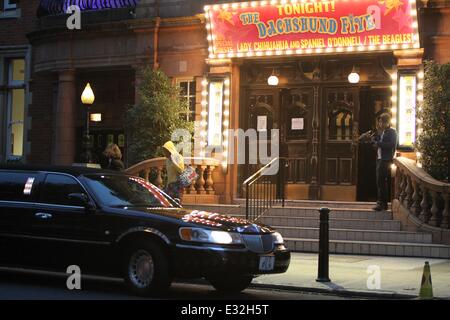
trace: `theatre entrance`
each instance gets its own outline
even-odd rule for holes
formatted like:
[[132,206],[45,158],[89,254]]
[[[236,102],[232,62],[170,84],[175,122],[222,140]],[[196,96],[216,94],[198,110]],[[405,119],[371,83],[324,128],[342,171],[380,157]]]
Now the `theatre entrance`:
[[[363,59],[342,59],[330,57],[311,59],[285,61],[281,63],[262,61],[249,61],[242,64],[241,75],[240,125],[244,130],[253,129],[260,134],[267,131],[269,139],[271,130],[279,129],[279,141],[265,141],[270,156],[270,144],[279,144],[279,155],[287,160],[288,166],[285,172],[286,195],[287,199],[313,199],[346,201],[369,200],[374,196],[368,177],[375,173],[370,168],[375,162],[375,158],[367,154],[363,156],[365,163],[359,161],[361,147],[358,143],[358,136],[364,130],[369,130],[374,122],[374,102],[379,101],[387,107],[389,102],[389,86],[391,79],[386,70],[386,65],[393,65],[390,57],[379,56]],[[240,185],[263,165],[246,163],[238,169]],[[355,64],[359,66],[361,79],[360,84],[352,85],[348,83],[348,75]],[[274,73],[279,77],[279,86],[267,86],[267,78]]]

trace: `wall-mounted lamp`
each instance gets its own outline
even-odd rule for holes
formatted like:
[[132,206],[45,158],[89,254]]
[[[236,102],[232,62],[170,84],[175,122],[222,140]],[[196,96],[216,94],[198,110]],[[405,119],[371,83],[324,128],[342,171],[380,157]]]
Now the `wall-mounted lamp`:
[[351,72],[348,76],[348,82],[354,84],[359,83],[360,79],[360,76],[358,72],[359,72],[359,68],[358,68],[354,66]]
[[100,113],[94,113],[90,114],[90,120],[93,122],[101,122],[102,120],[102,114]]
[[268,85],[273,86],[277,86],[279,83],[279,78],[275,75],[275,71],[273,68],[273,71],[271,75],[268,79],[268,81],[267,79]]
[[82,94],[81,99],[81,100],[84,105],[88,105],[88,106],[93,104],[95,100],[95,96],[89,82],[87,84]]

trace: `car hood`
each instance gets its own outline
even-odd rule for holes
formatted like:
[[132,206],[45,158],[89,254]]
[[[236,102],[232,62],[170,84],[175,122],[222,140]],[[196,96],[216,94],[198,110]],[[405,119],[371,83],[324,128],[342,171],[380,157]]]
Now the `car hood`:
[[205,227],[215,229],[219,229],[232,232],[260,234],[263,233],[270,233],[274,232],[274,229],[268,226],[261,224],[252,222],[245,219],[217,213],[198,210],[192,210],[181,208],[128,208],[134,211],[139,211],[140,213],[144,213],[154,214],[166,217],[180,220],[186,223],[197,225],[200,227]]

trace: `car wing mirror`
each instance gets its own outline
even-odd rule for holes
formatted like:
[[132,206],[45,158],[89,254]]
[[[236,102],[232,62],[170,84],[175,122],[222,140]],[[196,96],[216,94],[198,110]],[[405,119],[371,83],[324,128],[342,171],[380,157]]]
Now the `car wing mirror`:
[[84,193],[70,193],[68,197],[73,203],[74,205],[79,206],[85,207],[87,209],[91,209],[92,205],[89,200],[89,197]]

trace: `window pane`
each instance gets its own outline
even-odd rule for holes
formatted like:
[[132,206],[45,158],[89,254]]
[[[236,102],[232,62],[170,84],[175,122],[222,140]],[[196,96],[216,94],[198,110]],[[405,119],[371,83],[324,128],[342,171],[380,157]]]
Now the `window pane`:
[[192,122],[195,121],[195,113],[193,112],[192,111],[189,115],[188,121]]
[[195,107],[196,101],[195,97],[190,97],[189,100],[189,111],[191,112],[195,112]]
[[188,93],[188,82],[180,82],[179,85],[181,89],[181,93],[179,93],[183,96],[186,96]]
[[191,81],[190,83],[189,81],[189,96],[191,96],[195,97],[196,89],[196,83],[195,81]]
[[23,136],[24,128],[23,130],[24,117],[25,89],[13,89],[12,92],[10,111],[10,119],[9,123],[10,133],[11,138],[10,143],[11,143],[9,151],[11,155],[16,156],[23,156]]
[[16,60],[12,60],[11,64],[12,72],[12,81],[24,81],[25,79],[25,60],[23,59],[14,59]]
[[158,188],[142,179],[135,177],[122,176],[116,175],[108,176],[104,175],[98,176],[86,176],[88,184],[95,194],[98,199],[105,205],[112,207],[133,206],[156,207],[172,207],[176,206],[172,199],[165,194]]
[[181,102],[186,103],[187,107],[186,112],[182,112],[180,115],[181,118],[188,121],[194,121],[195,119],[195,115],[196,93],[196,81],[182,81],[178,82],[178,84],[181,89],[180,96]]
[[32,173],[6,172],[0,172],[0,200],[15,201],[31,201],[31,198],[35,189],[35,180],[37,175]]
[[23,154],[23,124],[13,124],[11,130],[11,148],[10,152],[12,156],[22,156]]
[[11,118],[11,122],[19,122],[17,121],[23,122],[24,118],[24,114],[25,94],[25,90],[23,89],[15,89],[13,90],[12,91],[12,107]]
[[85,192],[75,179],[63,175],[49,174],[46,179],[43,189],[40,196],[40,202],[54,204],[65,205],[80,206],[68,197],[70,193],[85,193]]

